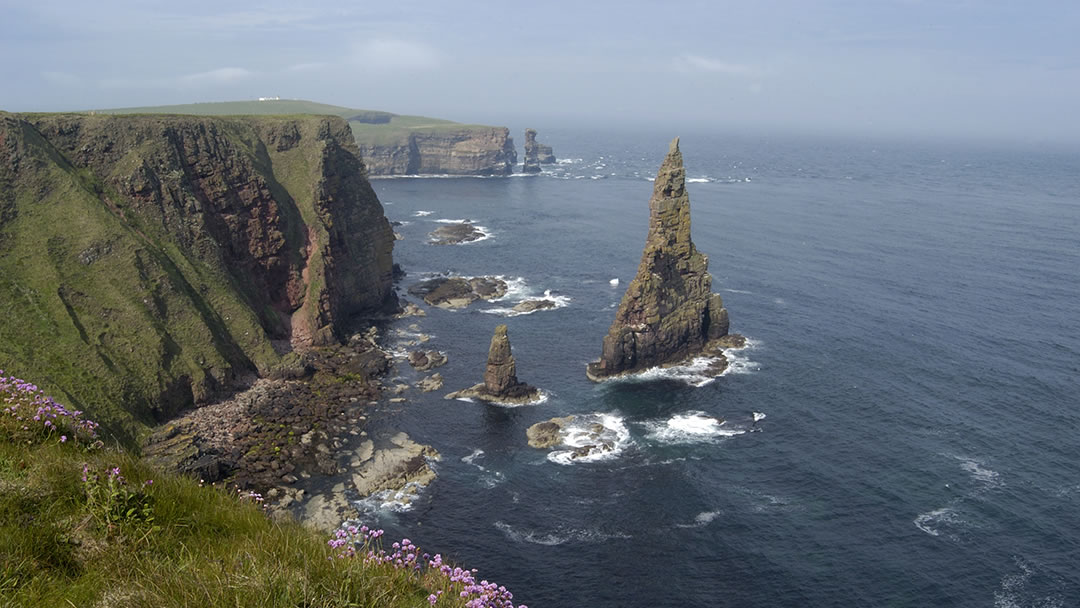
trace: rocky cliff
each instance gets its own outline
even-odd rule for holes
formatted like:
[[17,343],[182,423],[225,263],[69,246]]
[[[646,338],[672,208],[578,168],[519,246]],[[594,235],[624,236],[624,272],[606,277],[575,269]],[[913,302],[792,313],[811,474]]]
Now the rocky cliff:
[[541,144],[536,141],[537,130],[529,128],[525,130],[525,142],[524,147],[525,157],[522,170],[526,173],[539,173],[541,170],[540,164],[551,164],[555,162],[555,158],[551,147],[546,145]]
[[587,366],[587,376],[595,381],[660,365],[680,362],[696,354],[732,343],[735,338],[724,340],[729,328],[728,314],[719,295],[711,292],[711,278],[707,269],[707,257],[698,251],[691,240],[689,197],[685,189],[685,172],[677,137],[672,143],[654,182],[654,191],[649,203],[650,215],[648,235],[637,274],[626,290],[608,334],[604,337],[601,358]]
[[349,317],[377,312],[394,303],[391,287],[393,235],[378,200],[365,178],[350,129],[343,119],[323,116],[206,118],[186,116],[0,115],[0,300],[9,316],[0,327],[0,368],[47,379],[43,384],[104,422],[131,430],[135,421],[152,422],[211,395],[241,375],[264,372],[278,361],[281,352],[334,342]]
[[451,124],[434,127],[422,127],[393,131],[393,125],[386,126],[387,136],[380,136],[377,130],[382,124],[372,128],[373,134],[362,132],[356,138],[370,176],[432,174],[467,175],[505,175],[511,173],[517,160],[517,154],[508,128],[455,125]]
[[516,363],[512,354],[506,325],[498,325],[490,342],[483,382],[467,389],[446,395],[447,399],[466,397],[503,403],[527,403],[539,399],[541,395],[538,389],[519,381],[516,375]]

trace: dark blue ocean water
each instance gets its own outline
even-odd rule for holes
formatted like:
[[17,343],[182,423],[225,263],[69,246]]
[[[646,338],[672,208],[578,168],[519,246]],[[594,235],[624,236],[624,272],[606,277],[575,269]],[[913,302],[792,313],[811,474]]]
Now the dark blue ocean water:
[[[593,385],[584,376],[638,263],[646,232],[651,183],[672,135],[547,130],[540,136],[564,162],[532,177],[380,180],[373,183],[390,219],[404,222],[394,258],[409,273],[402,287],[437,272],[513,277],[514,294],[505,301],[399,321],[393,330],[416,323],[449,358],[444,392],[408,394],[408,403],[381,406],[370,429],[402,429],[441,452],[437,479],[409,509],[367,511],[369,521],[449,556],[512,589],[520,602],[537,607],[694,606],[946,606],[1059,607],[1080,605],[1080,182],[1080,152],[950,145],[683,134],[696,247],[708,255],[715,290],[724,296],[734,329],[753,340],[729,374],[703,385],[690,373]],[[480,382],[491,332],[507,322],[520,378],[550,393],[542,405],[510,408],[441,399],[444,393]],[[526,444],[525,429],[534,422],[571,413],[619,432],[619,449],[608,459],[568,464]],[[445,248],[425,242],[439,219],[471,219],[492,235],[481,242]],[[523,295],[560,295],[563,308],[511,317],[498,315]],[[752,412],[764,412],[760,433],[748,433]],[[407,382],[419,376],[399,359],[396,372]],[[706,415],[727,420],[710,427]]]

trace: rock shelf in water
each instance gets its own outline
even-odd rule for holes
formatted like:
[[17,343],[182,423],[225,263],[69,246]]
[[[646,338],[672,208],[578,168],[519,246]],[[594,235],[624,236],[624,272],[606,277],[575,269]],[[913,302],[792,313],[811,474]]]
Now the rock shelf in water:
[[685,188],[685,171],[678,138],[675,138],[654,182],[654,190],[649,203],[650,210],[649,231],[637,274],[626,290],[613,323],[603,341],[601,358],[587,365],[587,376],[595,381],[659,366],[680,363],[698,354],[707,353],[718,360],[713,369],[719,375],[727,365],[721,350],[739,339],[728,338],[729,320],[720,295],[711,292],[711,279],[707,267],[707,257],[698,251],[691,240],[689,196]]

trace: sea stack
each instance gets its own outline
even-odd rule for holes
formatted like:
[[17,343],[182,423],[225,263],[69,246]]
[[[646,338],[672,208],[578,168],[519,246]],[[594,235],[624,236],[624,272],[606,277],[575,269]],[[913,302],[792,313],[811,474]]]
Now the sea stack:
[[555,158],[551,147],[546,145],[541,144],[536,141],[537,130],[528,127],[525,131],[525,143],[524,145],[525,155],[523,167],[523,172],[528,173],[539,173],[541,170],[540,164],[551,164],[555,162]]
[[487,401],[512,404],[522,404],[537,401],[541,396],[539,389],[519,381],[516,376],[516,365],[512,353],[506,325],[499,325],[496,329],[491,341],[484,376],[484,382],[467,389],[446,395],[445,399],[463,398],[467,397]]
[[615,376],[641,371],[651,367],[680,363],[695,355],[706,353],[717,360],[712,369],[718,375],[727,365],[721,348],[740,346],[745,342],[741,336],[728,335],[729,320],[720,295],[711,292],[711,277],[707,270],[707,256],[697,251],[691,239],[690,205],[685,186],[685,172],[678,138],[675,138],[654,182],[654,191],[649,203],[650,210],[649,231],[637,274],[626,290],[609,332],[604,338],[601,358],[587,365],[587,376],[595,382]]

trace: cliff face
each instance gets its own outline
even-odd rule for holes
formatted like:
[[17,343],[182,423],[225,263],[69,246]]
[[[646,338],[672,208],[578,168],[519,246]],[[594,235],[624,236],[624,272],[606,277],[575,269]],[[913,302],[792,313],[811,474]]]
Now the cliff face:
[[588,365],[587,374],[593,380],[641,370],[663,364],[679,362],[708,348],[710,344],[726,336],[729,328],[728,314],[719,295],[711,293],[711,277],[708,273],[706,256],[697,251],[690,237],[690,209],[682,157],[676,137],[654,183],[654,191],[649,203],[650,211],[649,231],[637,274],[628,287],[608,333],[604,338],[601,359]]
[[361,135],[357,136],[359,149],[370,176],[430,174],[471,175],[504,175],[511,174],[518,157],[508,129],[501,127],[456,127],[422,128],[413,129],[385,139],[377,138],[367,139]]
[[555,158],[551,147],[546,145],[541,144],[536,141],[537,130],[529,128],[525,130],[525,142],[524,147],[525,157],[522,170],[526,173],[539,173],[541,170],[540,164],[551,164],[555,162]]
[[346,121],[329,117],[206,118],[177,116],[0,115],[0,300],[14,317],[0,327],[0,368],[49,379],[50,388],[113,425],[160,418],[206,397],[241,373],[264,371],[278,360],[278,352],[332,342],[349,316],[377,311],[391,303],[392,231],[367,181]]

